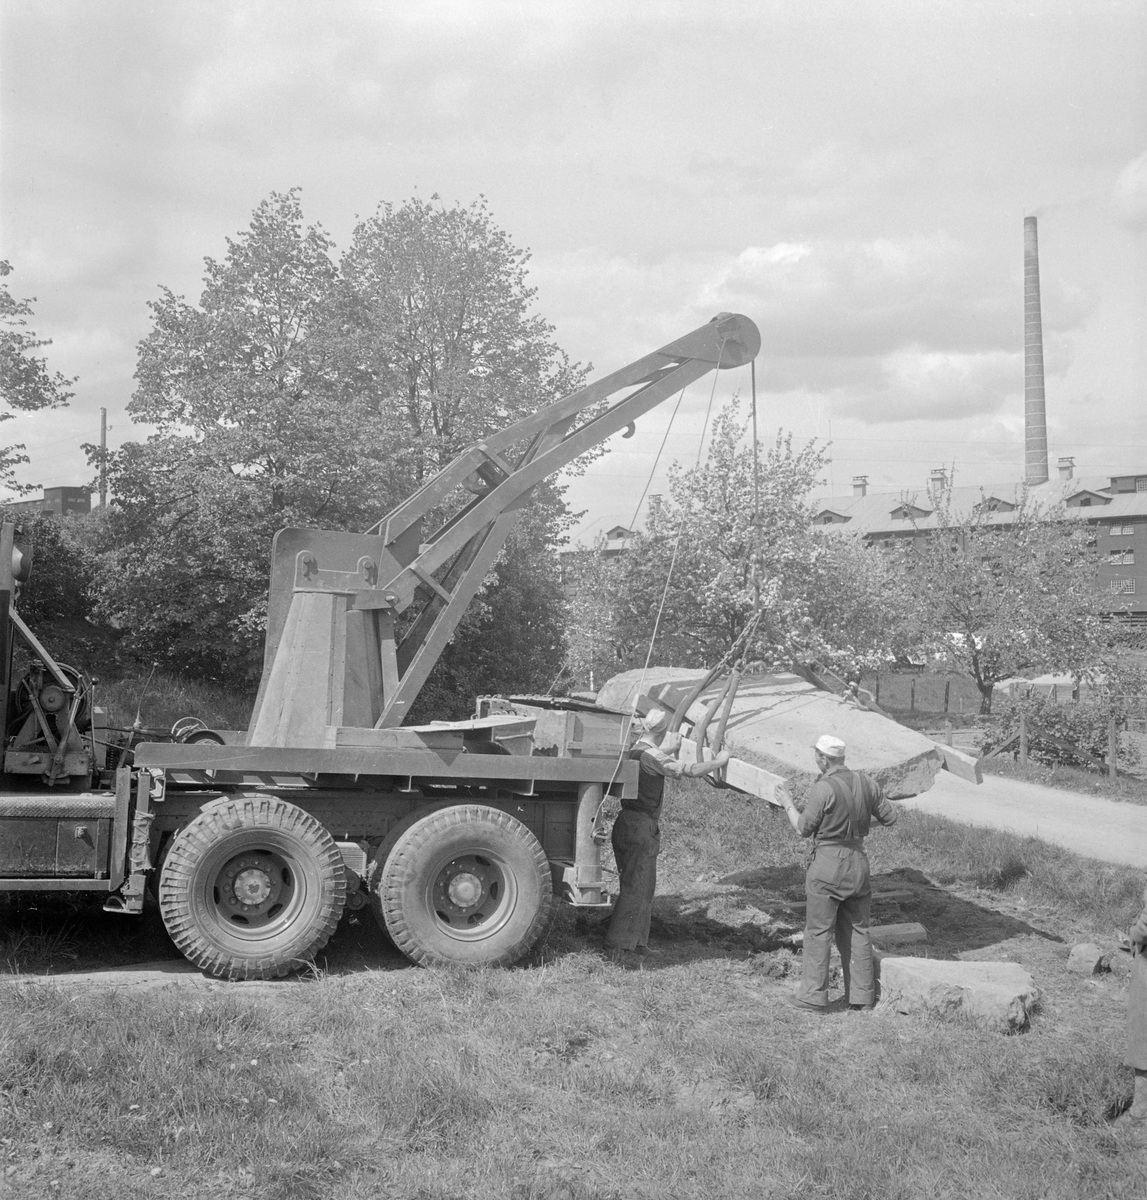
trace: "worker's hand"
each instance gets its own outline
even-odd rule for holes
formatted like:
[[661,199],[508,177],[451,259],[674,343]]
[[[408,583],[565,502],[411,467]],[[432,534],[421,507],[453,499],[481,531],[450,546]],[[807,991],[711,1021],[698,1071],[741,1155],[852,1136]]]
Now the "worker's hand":
[[713,761],[724,767],[731,761],[731,754],[726,751],[722,751],[714,757]]
[[677,754],[680,749],[682,741],[682,734],[678,731],[674,731],[665,734],[663,739],[660,744],[660,749],[667,754]]

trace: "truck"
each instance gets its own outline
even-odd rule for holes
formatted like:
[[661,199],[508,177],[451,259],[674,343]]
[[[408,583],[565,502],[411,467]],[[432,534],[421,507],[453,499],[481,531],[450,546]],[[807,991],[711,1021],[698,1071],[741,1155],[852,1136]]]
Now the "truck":
[[[370,907],[386,935],[415,964],[509,965],[527,955],[545,934],[559,902],[597,910],[611,905],[601,857],[602,802],[636,794],[636,767],[625,756],[628,716],[573,699],[524,703],[484,696],[469,720],[403,725],[412,703],[499,554],[534,487],[709,372],[748,365],[760,348],[759,330],[745,315],[722,313],[705,325],[473,444],[364,533],[301,528],[279,530],[272,547],[263,673],[247,730],[212,730],[193,720],[178,724],[171,739],[118,748],[104,730],[91,679],[55,661],[19,615],[14,601],[30,557],[13,523],[0,527],[0,673],[8,703],[0,714],[0,892],[102,893],[107,911],[137,916],[153,893],[170,938],[185,957],[212,976],[238,980],[276,978],[313,961],[347,911]],[[460,493],[469,498],[437,524]]]

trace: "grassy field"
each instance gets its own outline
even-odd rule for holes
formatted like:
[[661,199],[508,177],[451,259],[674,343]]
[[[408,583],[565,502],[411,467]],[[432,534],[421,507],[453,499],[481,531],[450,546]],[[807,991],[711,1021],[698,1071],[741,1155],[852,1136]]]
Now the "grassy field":
[[1122,975],[1082,979],[1065,970],[1071,942],[1126,926],[1137,910],[1143,876],[1090,862],[1033,840],[969,829],[911,811],[869,842],[877,888],[899,887],[902,898],[878,907],[877,920],[921,920],[930,930],[929,954],[1011,959],[1031,969],[1044,998],[1029,1033],[1011,1037],[885,1011],[815,1017],[786,1007],[800,964],[782,939],[801,923],[783,904],[802,895],[799,845],[782,816],[750,800],[697,783],[678,784],[670,795],[650,969],[630,974],[602,961],[600,927],[563,913],[543,951],[517,970],[465,972],[411,968],[360,917],[348,917],[309,977],[275,984],[215,984],[192,975],[173,987],[108,989],[42,977],[101,962],[174,957],[153,915],[136,924],[89,908],[23,901],[0,920],[0,1191],[1,1196],[158,1197],[341,1198],[619,1200],[684,1197],[1140,1197],[1147,1192],[1147,1150],[1130,1145],[1110,1124],[1130,1093],[1130,1073],[1119,1065],[1126,994]]

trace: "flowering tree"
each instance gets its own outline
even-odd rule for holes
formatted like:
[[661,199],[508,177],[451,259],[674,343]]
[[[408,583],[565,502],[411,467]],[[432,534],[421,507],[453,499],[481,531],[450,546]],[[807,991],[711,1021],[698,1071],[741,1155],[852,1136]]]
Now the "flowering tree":
[[1014,510],[1000,515],[987,500],[966,513],[953,512],[948,489],[931,494],[937,518],[937,528],[919,531],[905,546],[902,565],[907,589],[912,596],[907,634],[921,649],[971,677],[981,694],[981,713],[990,713],[994,684],[1016,674],[1060,671],[1082,678],[1105,673],[1106,648],[1114,631],[1101,621],[1091,532],[1082,522],[1068,521],[1061,509],[1042,510],[1025,495]]
[[711,665],[738,644],[751,620],[756,628],[743,656],[765,667],[787,668],[794,660],[823,660],[849,672],[877,660],[885,650],[897,584],[884,559],[849,536],[815,530],[808,498],[827,460],[826,451],[811,444],[795,448],[790,436],[780,435],[759,460],[754,480],[754,448],[745,444],[743,423],[735,400],[716,417],[706,461],[692,469],[671,468],[668,500],[651,506],[646,533],[636,537],[633,550],[586,575],[592,603],[583,606],[596,630],[582,629],[576,617],[570,643],[592,646],[600,671],[602,654],[601,613],[612,613],[610,636],[615,671],[643,664],[655,625],[658,629],[652,663],[682,666]]

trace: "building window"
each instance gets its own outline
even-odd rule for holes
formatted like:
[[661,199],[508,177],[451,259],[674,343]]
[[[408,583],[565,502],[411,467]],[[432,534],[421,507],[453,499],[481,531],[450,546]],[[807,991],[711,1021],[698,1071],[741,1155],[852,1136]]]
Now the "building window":
[[1112,524],[1109,528],[1110,536],[1133,536],[1135,531],[1135,525],[1130,523],[1123,524]]
[[1135,491],[1139,492],[1147,492],[1147,477],[1140,477],[1136,479]]
[[1114,593],[1133,594],[1136,592],[1136,580],[1132,577],[1127,579],[1111,579],[1109,585],[1110,591]]
[[1129,565],[1133,565],[1135,561],[1134,550],[1129,549],[1127,550],[1113,550],[1109,551],[1108,561],[1112,564]]

